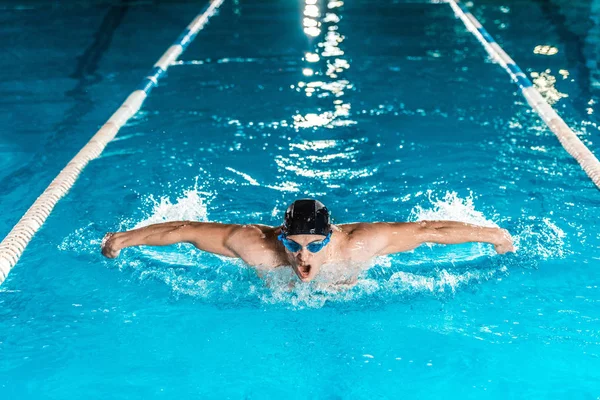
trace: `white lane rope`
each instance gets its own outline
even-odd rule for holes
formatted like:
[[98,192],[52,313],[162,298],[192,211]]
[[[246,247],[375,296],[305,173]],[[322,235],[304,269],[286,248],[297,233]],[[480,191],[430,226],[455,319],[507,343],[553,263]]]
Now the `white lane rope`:
[[131,93],[124,102],[110,118],[91,139],[75,156],[50,184],[12,229],[0,244],[0,285],[4,281],[12,268],[16,265],[29,242],[44,223],[57,203],[72,187],[81,172],[90,161],[98,157],[124,124],[135,115],[150,92],[169,67],[185,50],[195,37],[197,33],[205,27],[210,17],[214,15],[225,0],[212,0],[205,8],[187,27],[184,31],[168,50],[163,54],[149,74],[142,81],[138,89]]
[[519,86],[522,93],[528,103],[557,137],[564,148],[577,161],[594,184],[600,189],[600,162],[542,96],[520,68],[489,34],[481,24],[472,14],[465,5],[456,0],[448,0],[449,4],[471,33],[478,39],[494,61],[501,65]]

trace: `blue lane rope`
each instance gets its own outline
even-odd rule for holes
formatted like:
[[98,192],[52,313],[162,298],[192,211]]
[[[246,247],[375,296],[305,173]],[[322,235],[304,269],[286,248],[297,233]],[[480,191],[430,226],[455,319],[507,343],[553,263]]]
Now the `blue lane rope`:
[[500,64],[517,84],[528,103],[557,137],[567,152],[576,159],[593,183],[600,189],[600,163],[596,157],[583,143],[565,122],[547,102],[520,68],[509,55],[505,52],[465,5],[456,0],[447,0],[457,16],[461,19],[467,28],[480,42],[494,61]]
[[0,285],[5,280],[11,270],[17,263],[26,247],[32,238],[44,223],[58,201],[67,193],[89,161],[98,157],[107,145],[116,135],[121,127],[141,108],[142,104],[172,63],[180,56],[194,39],[198,32],[205,27],[210,17],[214,15],[225,0],[211,0],[155,64],[153,68],[119,108],[91,139],[67,165],[41,194],[0,244]]

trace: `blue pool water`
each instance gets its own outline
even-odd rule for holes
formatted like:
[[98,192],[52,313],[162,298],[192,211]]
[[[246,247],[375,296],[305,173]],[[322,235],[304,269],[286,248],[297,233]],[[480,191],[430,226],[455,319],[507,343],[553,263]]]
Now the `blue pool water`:
[[[228,1],[150,96],[140,113],[124,127],[100,158],[90,163],[68,195],[61,200],[0,289],[0,399],[275,398],[515,398],[600,398],[600,251],[598,190],[525,102],[502,69],[488,60],[485,51],[446,5],[419,1],[317,2],[320,32],[304,31],[305,2],[275,1]],[[7,49],[2,61],[0,147],[0,233],[3,238],[50,181],[113,112],[202,6],[197,4],[96,1],[81,4],[35,2],[0,6],[1,38]],[[292,274],[282,269],[265,283],[241,263],[196,251],[189,246],[127,249],[116,261],[102,258],[98,247],[104,232],[178,219],[278,225],[289,202],[302,196],[316,196],[330,208],[335,222],[451,219],[508,228],[519,246],[515,255],[496,256],[488,245],[435,246],[378,259],[352,290],[337,292],[314,285],[300,285],[290,292],[284,283]],[[600,154],[597,109],[600,68],[596,67],[598,31],[591,2],[477,1],[474,12],[596,155]]]

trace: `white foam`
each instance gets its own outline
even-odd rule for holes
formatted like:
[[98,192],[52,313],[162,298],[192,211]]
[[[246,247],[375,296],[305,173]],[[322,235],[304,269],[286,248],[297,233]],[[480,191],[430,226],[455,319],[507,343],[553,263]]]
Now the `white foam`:
[[58,246],[58,250],[76,253],[88,252],[93,245],[97,251],[98,250],[102,239],[90,234],[94,228],[94,223],[89,223],[88,225],[77,229],[66,237],[63,240]]
[[[457,246],[420,247],[415,252],[375,258],[370,265],[341,265],[324,268],[318,279],[307,284],[301,283],[290,268],[282,267],[264,274],[264,279],[260,279],[252,268],[246,266],[241,260],[211,255],[200,251],[189,245],[182,245],[177,248],[141,247],[132,249],[117,259],[117,265],[142,280],[154,280],[167,285],[175,295],[191,296],[212,303],[240,304],[249,303],[260,303],[291,308],[318,308],[330,303],[352,303],[359,306],[373,302],[399,301],[417,296],[443,297],[452,296],[463,288],[505,275],[514,267],[527,267],[542,259],[565,256],[564,233],[551,219],[526,216],[519,221],[517,232],[513,232],[516,244],[523,249],[509,267],[505,257],[489,257],[495,254],[489,245],[473,244]],[[148,210],[145,217],[138,221],[126,220],[120,221],[126,230],[161,222],[181,220],[209,221],[207,204],[213,196],[194,187],[173,199],[167,196],[157,198],[150,196],[143,201],[143,208]],[[423,202],[412,209],[409,220],[455,220],[487,226],[497,226],[496,222],[477,209],[473,195],[461,199],[454,191],[439,196],[430,191],[424,196],[415,194],[413,198],[422,198]],[[101,236],[96,225],[88,224],[69,235],[59,246],[60,250],[97,255]],[[355,282],[345,285],[333,285],[327,282],[350,280]],[[247,210],[249,216],[254,210]]]
[[549,259],[562,258],[571,252],[566,247],[564,239],[567,234],[548,218],[544,217],[531,217],[523,224],[519,234],[514,236],[515,241],[515,245],[523,255],[527,256],[532,259]]
[[464,199],[460,198],[456,192],[446,192],[442,198],[438,198],[433,191],[429,190],[426,193],[428,203],[424,205],[418,205],[413,208],[409,217],[410,221],[429,220],[443,220],[458,221],[490,227],[497,227],[498,225],[493,221],[487,218],[484,213],[475,209],[473,196],[472,193]]
[[436,297],[453,295],[462,287],[482,282],[507,273],[507,267],[501,267],[496,269],[466,271],[461,273],[455,273],[444,269],[432,271],[428,274],[419,274],[401,271],[396,272],[386,279],[379,277],[375,279],[366,275],[359,278],[355,286],[345,286],[323,285],[316,282],[305,284],[290,284],[290,280],[295,281],[289,272],[282,271],[278,277],[270,280],[270,290],[264,290],[260,298],[263,303],[287,305],[296,308],[319,308],[329,303],[346,303],[360,300],[384,302],[397,301],[416,296],[431,296]]
[[[523,216],[515,228],[504,226],[501,227],[508,228],[513,238],[516,251],[522,258],[530,264],[537,259],[560,258],[564,257],[568,251],[565,247],[564,239],[565,235],[563,230],[547,217],[529,216]],[[474,199],[472,193],[464,199],[459,197],[456,192],[447,192],[441,196],[437,196],[433,191],[428,191],[426,195],[427,203],[413,208],[409,217],[410,221],[427,220],[445,220],[458,221],[490,227],[498,227],[502,222],[497,223],[475,208]],[[463,249],[458,251],[458,260],[466,261],[476,259],[480,255],[492,255],[496,253],[490,247],[482,244],[473,244],[473,250],[470,254]],[[451,245],[448,249],[447,259],[452,257],[452,250],[457,248]]]
[[146,218],[135,225],[135,229],[157,223],[172,221],[181,221],[185,220],[194,221],[208,221],[207,214],[207,201],[212,194],[194,189],[185,190],[182,196],[177,198],[172,202],[170,197],[166,196],[162,196],[158,199],[151,195],[145,200],[146,205],[151,205],[152,209]]
[[[459,197],[456,192],[447,192],[442,196],[438,196],[430,190],[425,193],[424,199],[424,203],[416,206],[412,209],[408,219],[410,221],[439,220],[458,221],[488,227],[498,227],[497,223],[490,219],[482,212],[475,208],[474,199],[472,193],[464,199]],[[462,245],[444,246],[429,245],[430,249],[434,247],[438,258],[446,260],[450,262],[471,261],[483,256],[488,256],[496,254],[490,245],[481,243],[470,243]]]
[[[139,228],[158,223],[176,221],[197,221],[204,222],[208,221],[207,214],[207,202],[211,194],[194,188],[184,191],[182,196],[177,197],[173,202],[169,196],[162,196],[157,199],[152,195],[145,199],[144,203],[148,206],[152,207],[146,218],[136,223],[133,228]],[[199,251],[189,244],[178,244],[176,252],[172,248],[158,247],[141,247],[134,249],[146,257],[171,265],[178,266],[195,266],[202,265],[199,261],[205,253]]]

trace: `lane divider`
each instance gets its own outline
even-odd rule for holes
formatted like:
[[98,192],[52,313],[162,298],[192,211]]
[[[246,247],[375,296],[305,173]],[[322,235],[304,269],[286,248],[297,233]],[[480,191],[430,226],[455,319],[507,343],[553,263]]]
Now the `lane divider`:
[[91,139],[75,156],[42,193],[0,244],[0,285],[6,278],[10,270],[16,265],[27,245],[46,220],[59,200],[70,190],[81,172],[90,161],[98,157],[107,145],[116,135],[122,126],[141,109],[142,104],[172,63],[180,56],[194,39],[198,32],[205,27],[210,17],[214,15],[225,0],[211,0],[204,9],[189,25],[169,49],[164,53],[134,92],[129,95],[126,100]]
[[557,137],[562,145],[569,154],[573,156],[596,186],[600,189],[600,162],[563,120],[546,101],[525,74],[514,61],[498,44],[473,15],[465,5],[456,0],[448,0],[449,4],[471,33],[478,39],[494,61],[501,65],[518,85],[528,103]]

